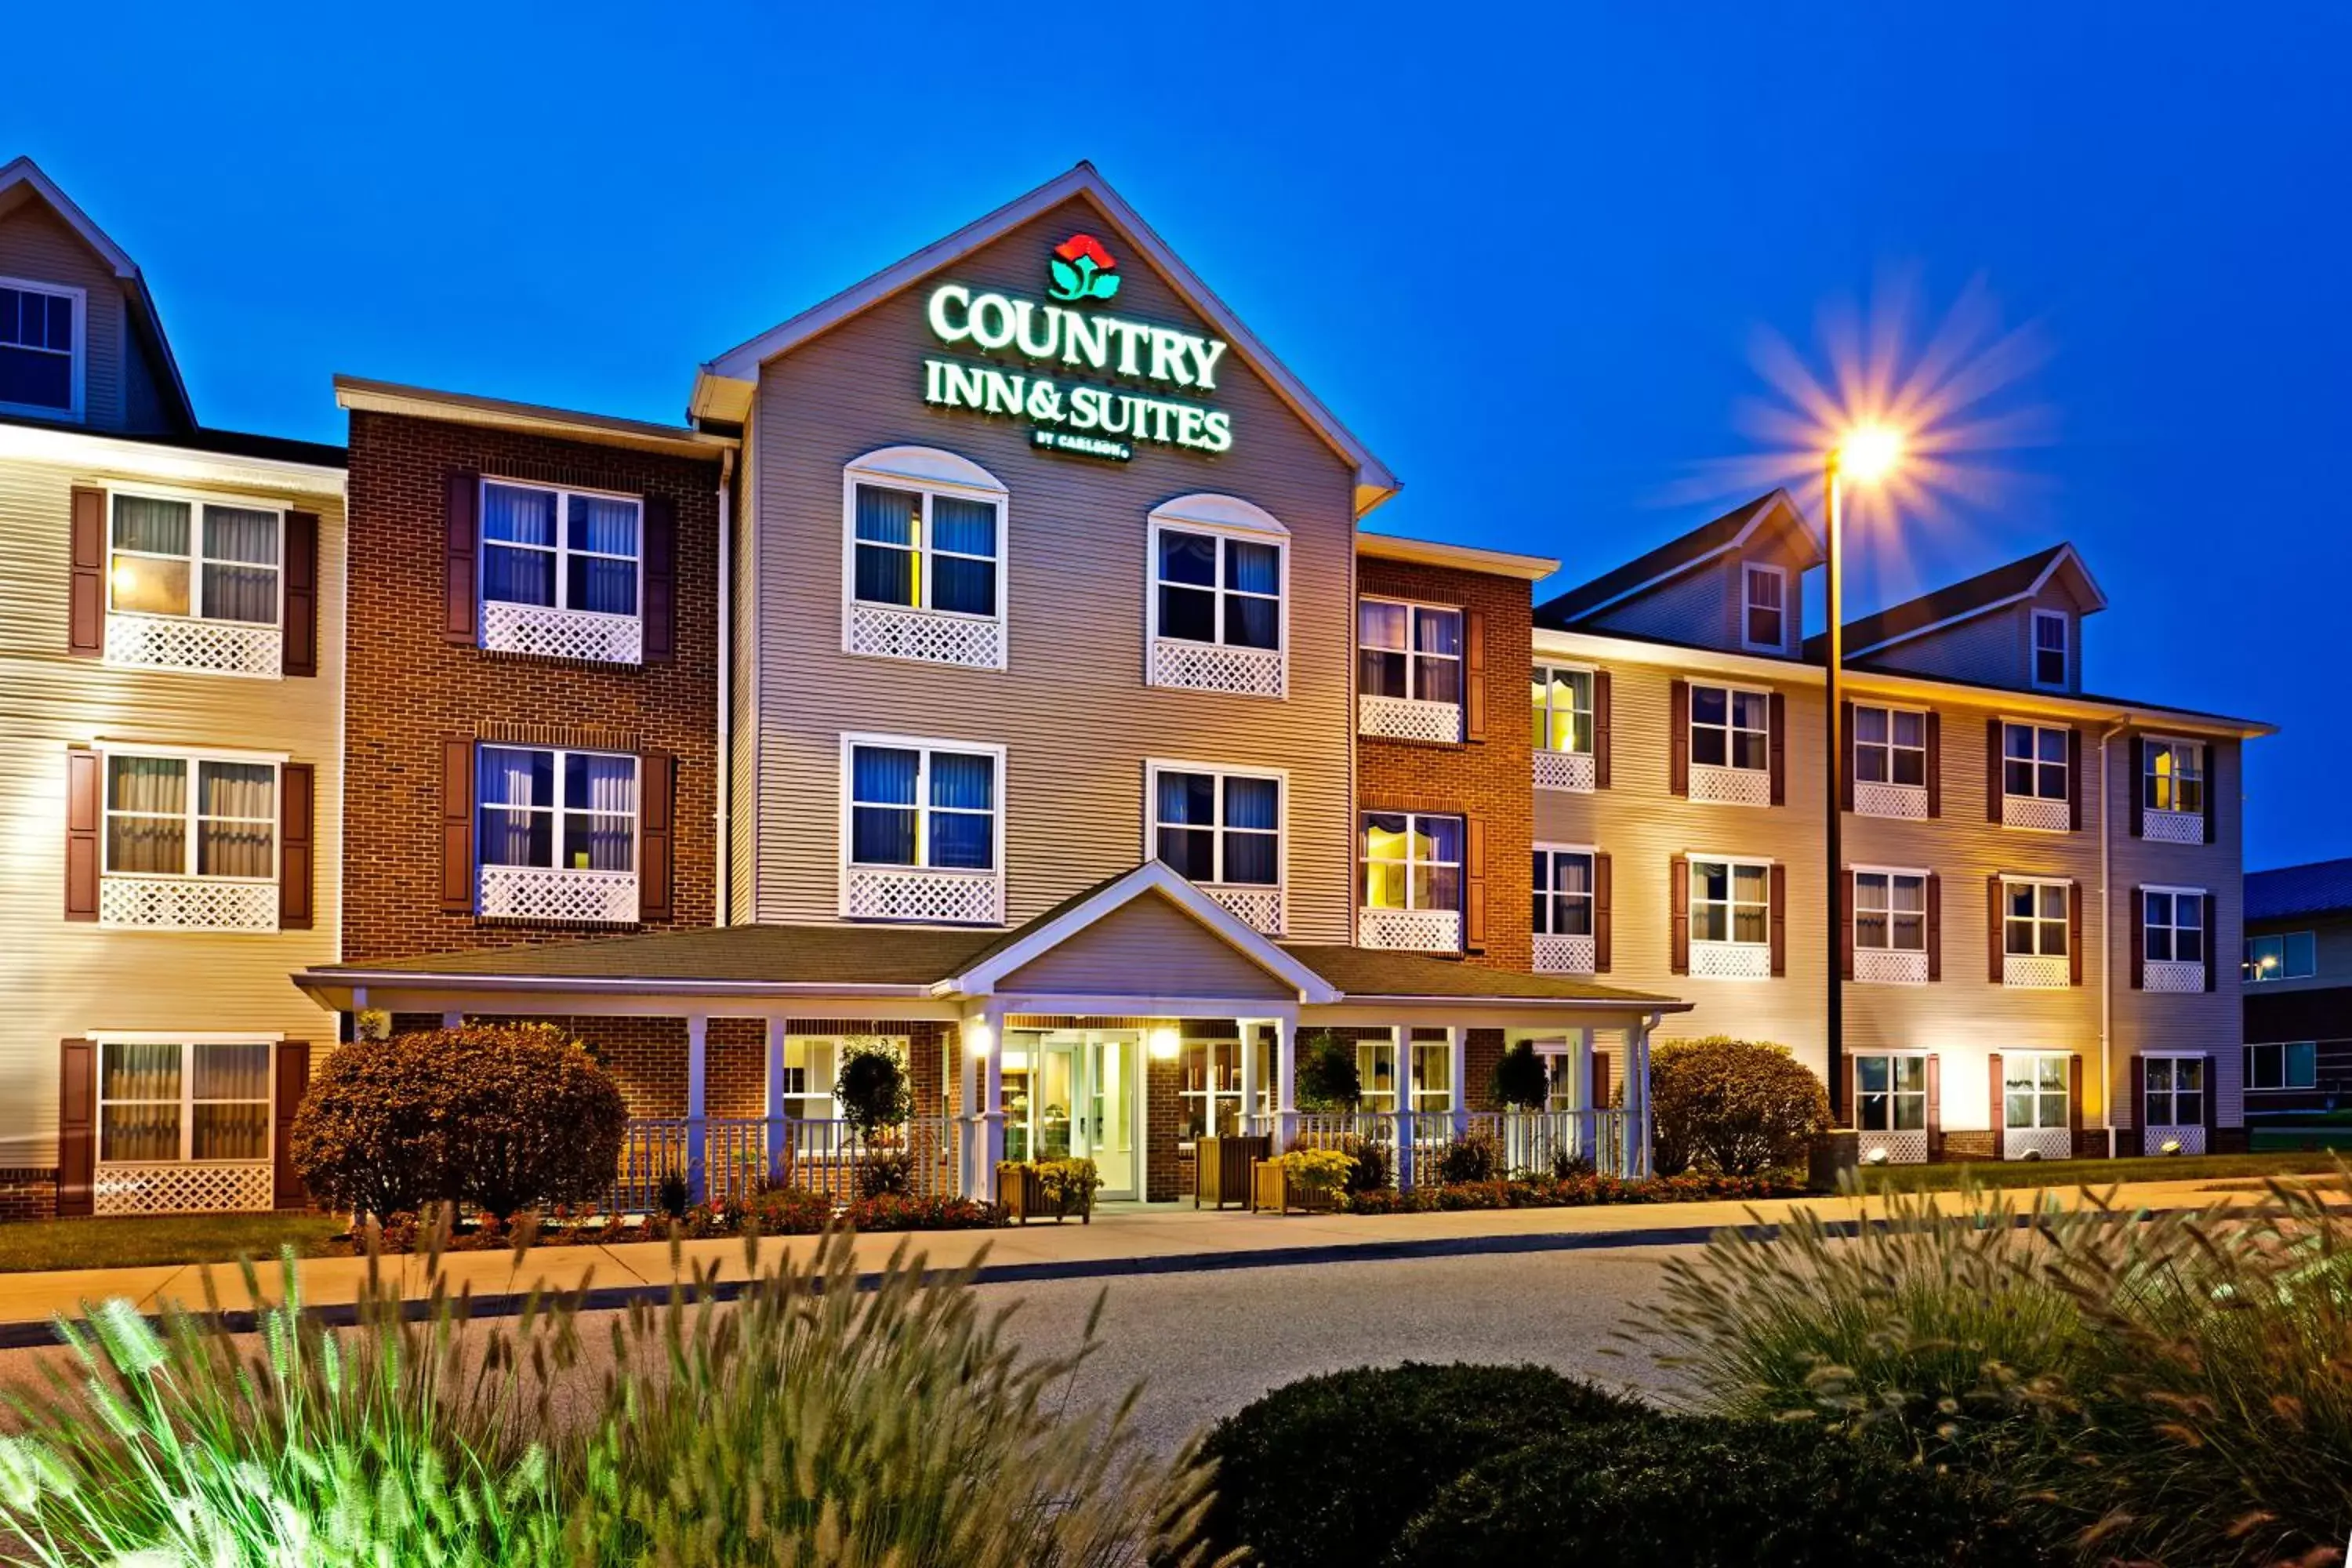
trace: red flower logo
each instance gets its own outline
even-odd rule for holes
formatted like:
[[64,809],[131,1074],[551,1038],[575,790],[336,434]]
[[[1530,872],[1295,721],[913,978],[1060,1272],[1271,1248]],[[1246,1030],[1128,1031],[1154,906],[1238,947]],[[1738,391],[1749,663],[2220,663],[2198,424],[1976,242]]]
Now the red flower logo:
[[1114,258],[1092,235],[1076,234],[1054,248],[1048,266],[1053,286],[1048,289],[1052,297],[1062,301],[1110,299],[1117,291],[1120,281]]
[[1066,261],[1076,262],[1082,257],[1102,270],[1115,268],[1117,263],[1101,243],[1090,235],[1077,233],[1055,247],[1055,254]]

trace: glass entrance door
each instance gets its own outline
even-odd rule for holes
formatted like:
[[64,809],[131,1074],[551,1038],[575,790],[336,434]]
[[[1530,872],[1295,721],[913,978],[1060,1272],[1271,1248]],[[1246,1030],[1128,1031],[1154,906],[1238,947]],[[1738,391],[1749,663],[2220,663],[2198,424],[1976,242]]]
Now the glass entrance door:
[[1096,1162],[1102,1182],[1099,1197],[1129,1199],[1139,1194],[1138,1127],[1139,1041],[1132,1032],[1060,1031],[1024,1033],[1009,1037],[1003,1068],[1006,1158],[1019,1162],[1088,1157]]
[[1086,1129],[1088,1156],[1094,1159],[1102,1180],[1101,1196],[1130,1199],[1138,1194],[1135,1124],[1138,1098],[1137,1040],[1129,1034],[1089,1036],[1084,1049],[1089,1114]]

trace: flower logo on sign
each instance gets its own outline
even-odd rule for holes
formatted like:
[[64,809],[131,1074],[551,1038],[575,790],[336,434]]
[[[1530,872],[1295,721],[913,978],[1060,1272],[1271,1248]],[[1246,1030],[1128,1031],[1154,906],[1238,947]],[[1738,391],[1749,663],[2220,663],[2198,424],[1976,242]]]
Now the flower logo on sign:
[[1056,300],[1071,302],[1091,299],[1108,300],[1117,293],[1120,281],[1113,257],[1093,236],[1078,233],[1055,247],[1048,261],[1052,283],[1048,292]]

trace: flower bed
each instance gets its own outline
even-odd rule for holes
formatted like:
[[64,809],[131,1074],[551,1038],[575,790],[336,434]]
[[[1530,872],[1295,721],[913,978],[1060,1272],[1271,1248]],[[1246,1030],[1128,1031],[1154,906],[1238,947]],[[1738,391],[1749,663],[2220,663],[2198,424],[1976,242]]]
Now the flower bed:
[[1772,1175],[1733,1177],[1691,1173],[1677,1175],[1631,1181],[1602,1174],[1508,1179],[1420,1187],[1403,1193],[1385,1187],[1349,1194],[1342,1205],[1344,1212],[1365,1215],[1580,1206],[1606,1204],[1644,1204],[1711,1201],[1745,1201],[1801,1195],[1807,1188],[1792,1177]]
[[[865,1233],[993,1228],[1008,1223],[1004,1206],[961,1198],[883,1194],[838,1205],[824,1194],[780,1187],[740,1200],[715,1200],[693,1205],[675,1220],[660,1214],[634,1221],[615,1215],[564,1214],[530,1227],[530,1245],[546,1247],[667,1240],[673,1226],[684,1239],[732,1237],[755,1228],[761,1236],[816,1235],[832,1224]],[[503,1250],[516,1247],[522,1226],[484,1215],[462,1223],[443,1244],[447,1251]],[[396,1214],[383,1228],[381,1250],[387,1254],[414,1252],[419,1246],[424,1226],[418,1215]],[[364,1237],[355,1235],[345,1239],[354,1255],[365,1252]]]

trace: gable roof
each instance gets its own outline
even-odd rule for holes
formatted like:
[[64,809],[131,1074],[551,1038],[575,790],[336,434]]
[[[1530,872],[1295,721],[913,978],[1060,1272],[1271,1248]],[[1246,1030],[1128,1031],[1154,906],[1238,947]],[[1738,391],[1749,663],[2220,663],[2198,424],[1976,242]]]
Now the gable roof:
[[2352,858],[2342,858],[2248,873],[2243,877],[2244,917],[2248,921],[2279,920],[2352,911]]
[[1824,552],[1823,541],[1784,489],[1776,489],[1539,605],[1535,612],[1535,625],[1563,629],[1743,546],[1770,522],[1801,529],[1817,561]]
[[38,199],[75,232],[122,282],[133,319],[156,347],[166,373],[165,395],[172,401],[182,423],[192,427],[197,424],[186,387],[143,275],[128,253],[105,233],[27,156],[19,156],[0,168],[0,214],[26,199]]
[[[1356,511],[1360,517],[1397,492],[1401,483],[1272,353],[1086,161],[1069,171],[851,287],[718,356],[699,368],[689,406],[690,417],[739,423],[748,406],[748,386],[756,382],[761,365],[906,289],[920,279],[1074,197],[1086,199],[1122,230],[1184,299],[1260,374],[1292,410],[1356,468]],[[746,390],[730,391],[730,382]]]
[[[2062,569],[2077,576],[2088,614],[2105,608],[2107,601],[2071,542],[2063,542],[1887,608],[1847,622],[1843,629],[1845,657],[1853,658],[2034,596]],[[1808,655],[1825,654],[1826,637],[1807,639]]]

